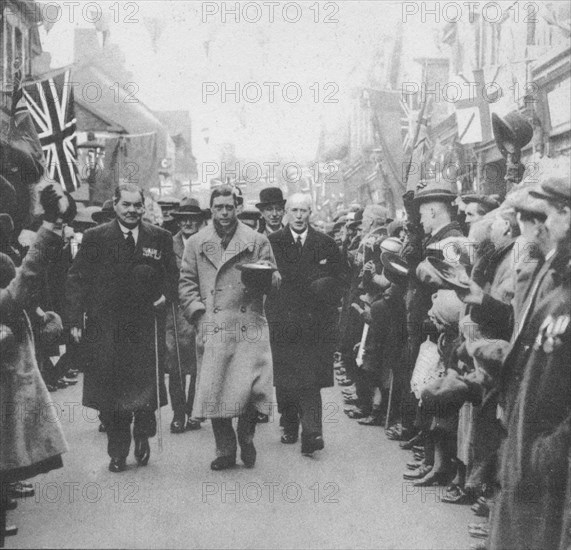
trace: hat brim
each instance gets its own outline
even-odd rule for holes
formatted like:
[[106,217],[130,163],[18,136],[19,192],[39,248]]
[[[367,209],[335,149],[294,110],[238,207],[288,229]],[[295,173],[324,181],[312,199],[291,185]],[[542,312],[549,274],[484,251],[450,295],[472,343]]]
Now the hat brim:
[[396,253],[387,251],[381,253],[381,262],[383,266],[388,272],[402,281],[405,281],[411,274],[410,268],[402,258]]
[[440,277],[446,284],[446,288],[453,290],[467,290],[470,288],[468,284],[460,281],[453,266],[443,260],[430,256],[429,255],[426,259],[436,271]]
[[99,212],[92,214],[92,220],[97,223],[100,223],[104,221],[111,221],[116,218],[115,212],[113,211],[111,212]]
[[204,210],[199,211],[201,212],[196,212],[186,211],[188,212],[180,211],[173,211],[168,214],[173,218],[179,218],[188,217],[201,218],[210,217],[210,211]]
[[423,195],[415,196],[413,200],[417,204],[424,202],[439,201],[452,203],[457,197],[453,194],[448,192],[439,192],[435,191],[434,193],[428,193]]

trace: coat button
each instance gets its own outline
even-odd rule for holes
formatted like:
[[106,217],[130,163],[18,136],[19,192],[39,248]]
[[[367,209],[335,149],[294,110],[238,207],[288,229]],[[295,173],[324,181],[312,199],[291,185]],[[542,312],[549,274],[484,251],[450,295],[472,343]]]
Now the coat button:
[[246,312],[246,308],[245,306],[241,306],[240,309],[241,312],[244,313]]
[[242,326],[241,329],[242,332],[246,332],[247,328],[246,326]]
[[221,310],[217,307],[215,307],[213,311],[215,314],[219,312]]
[[218,333],[220,330],[220,329],[218,326],[214,328],[214,333]]

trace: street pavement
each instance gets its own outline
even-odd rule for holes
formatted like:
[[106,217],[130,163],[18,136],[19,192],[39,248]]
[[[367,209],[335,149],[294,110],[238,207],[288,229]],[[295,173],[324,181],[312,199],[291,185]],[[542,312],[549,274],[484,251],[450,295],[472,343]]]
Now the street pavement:
[[18,510],[8,513],[8,523],[19,526],[18,536],[7,539],[7,547],[20,548],[305,548],[463,549],[475,541],[467,535],[467,524],[477,520],[468,507],[440,503],[443,487],[415,488],[401,478],[410,454],[386,438],[382,428],[362,426],[345,416],[339,388],[331,388],[323,392],[325,449],[311,458],[300,455],[300,444],[288,445],[281,444],[277,415],[258,427],[255,442],[258,452],[257,464],[253,469],[245,469],[239,461],[236,468],[220,472],[211,471],[209,465],[214,456],[214,442],[210,422],[204,422],[202,430],[175,435],[168,432],[172,415],[169,407],[162,408],[163,450],[159,453],[157,437],[151,441],[151,458],[148,467],[138,467],[131,451],[126,472],[118,474],[109,473],[105,434],[99,433],[96,412],[81,406],[81,379],[78,385],[52,393],[71,450],[64,455],[64,468],[33,479],[36,495],[19,501]]

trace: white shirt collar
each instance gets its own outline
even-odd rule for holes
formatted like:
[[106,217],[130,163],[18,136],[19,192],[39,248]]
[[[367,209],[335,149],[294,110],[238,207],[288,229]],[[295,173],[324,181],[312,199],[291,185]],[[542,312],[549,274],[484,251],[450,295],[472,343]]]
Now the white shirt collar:
[[296,233],[290,226],[290,230],[292,234],[295,243],[297,243],[298,239],[298,237],[302,237],[301,238],[302,245],[304,245],[307,237],[308,232],[308,228],[307,227],[303,233]]
[[123,234],[123,237],[126,238],[129,231],[130,232],[132,233],[135,244],[137,244],[138,240],[139,231],[140,225],[137,225],[134,229],[130,229],[124,226],[119,222],[118,223],[118,224]]

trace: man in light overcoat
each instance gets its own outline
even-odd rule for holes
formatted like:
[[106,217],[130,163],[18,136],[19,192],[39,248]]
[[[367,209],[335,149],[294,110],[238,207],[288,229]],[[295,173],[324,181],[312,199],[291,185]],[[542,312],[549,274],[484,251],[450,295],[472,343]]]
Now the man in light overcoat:
[[242,461],[246,467],[254,467],[256,452],[253,442],[257,413],[269,414],[272,406],[273,394],[272,360],[268,327],[264,311],[264,292],[257,288],[244,285],[238,266],[254,263],[274,264],[274,258],[268,238],[247,227],[237,219],[237,203],[231,187],[224,185],[214,189],[210,201],[213,223],[191,237],[186,244],[182,262],[179,286],[179,298],[184,317],[194,326],[197,332],[196,342],[198,375],[193,417],[211,418],[216,444],[217,457],[210,466],[215,470],[222,470],[235,466],[237,449],[236,438],[231,419],[238,416],[237,429]]

